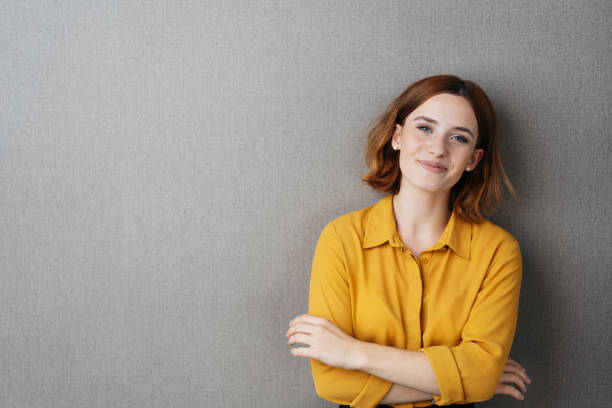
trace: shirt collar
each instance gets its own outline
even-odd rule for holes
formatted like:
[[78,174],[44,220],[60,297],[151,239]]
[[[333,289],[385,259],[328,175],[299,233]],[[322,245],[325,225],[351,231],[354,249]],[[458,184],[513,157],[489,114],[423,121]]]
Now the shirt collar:
[[[363,248],[371,248],[382,244],[388,241],[392,246],[401,247],[401,239],[397,230],[393,208],[393,193],[379,200],[379,202],[372,206],[367,216],[366,227],[363,244]],[[469,260],[470,249],[471,245],[471,223],[463,219],[457,215],[453,208],[449,221],[437,243],[433,247],[434,250],[441,249],[446,245],[463,258]]]

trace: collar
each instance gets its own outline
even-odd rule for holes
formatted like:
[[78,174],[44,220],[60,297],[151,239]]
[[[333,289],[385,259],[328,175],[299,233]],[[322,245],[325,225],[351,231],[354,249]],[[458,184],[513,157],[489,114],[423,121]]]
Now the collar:
[[[393,194],[389,194],[373,205],[368,213],[366,223],[366,228],[362,248],[371,248],[382,244],[388,241],[392,246],[397,247],[402,245],[401,239],[397,230],[393,208]],[[462,257],[469,260],[470,249],[471,245],[471,223],[461,218],[453,209],[449,220],[441,236],[432,249],[435,250],[448,246],[455,252]]]

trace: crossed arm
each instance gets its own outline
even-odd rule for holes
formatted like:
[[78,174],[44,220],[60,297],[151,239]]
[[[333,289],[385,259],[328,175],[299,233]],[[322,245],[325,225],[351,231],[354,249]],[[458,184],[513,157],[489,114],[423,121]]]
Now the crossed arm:
[[[313,358],[329,366],[350,370],[360,370],[394,383],[379,403],[388,404],[430,400],[440,392],[433,369],[426,355],[422,351],[403,350],[387,346],[364,342],[352,338],[326,319],[304,313],[291,321],[286,336],[290,345],[305,344],[309,347],[297,347],[290,350],[294,356]],[[519,399],[524,399],[521,393],[526,391],[525,383],[531,382],[522,366],[509,358],[496,390],[496,394],[507,394]],[[504,383],[515,383],[517,388]]]
[[[409,350],[360,341],[355,337],[349,306],[351,302],[342,247],[331,223],[322,233],[315,251],[310,285],[309,314],[296,317],[291,323],[287,335],[289,344],[304,344],[309,346],[290,350],[293,355],[310,358],[315,388],[320,396],[331,401],[358,407],[367,407],[381,403],[391,403],[433,400],[440,405],[488,400],[496,393],[510,393],[503,383],[519,378],[519,382],[529,382],[518,364],[511,364],[508,356],[516,323],[521,275],[521,258],[518,243],[508,240],[499,248],[495,261],[490,265],[471,310],[470,317],[462,329],[461,343],[453,346],[438,345],[425,347],[418,350]],[[524,393],[524,383],[519,386]]]
[[350,370],[358,370],[369,373],[393,383],[391,388],[380,403],[392,403],[431,400],[434,394],[439,394],[437,381],[430,363],[424,353],[417,351],[406,350],[360,341],[351,337],[326,319],[308,314],[304,314],[293,319],[286,334],[289,344],[305,344],[309,347],[297,347],[290,350],[294,356],[313,358],[329,366]]
[[[503,394],[508,395],[518,400],[524,400],[524,394],[527,390],[525,385],[531,383],[531,379],[526,375],[526,369],[517,362],[509,357],[499,383],[494,394]],[[390,404],[410,402],[433,399],[431,394],[394,383],[389,391],[380,402],[382,404]]]

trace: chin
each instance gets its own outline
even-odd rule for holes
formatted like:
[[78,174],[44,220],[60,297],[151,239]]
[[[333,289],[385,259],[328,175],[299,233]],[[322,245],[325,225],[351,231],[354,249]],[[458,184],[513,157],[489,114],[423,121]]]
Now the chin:
[[428,191],[426,192],[433,193],[438,193],[438,194],[450,191],[450,187],[443,186],[439,185],[435,185],[423,183],[418,183],[420,184],[413,184],[413,186],[421,190]]

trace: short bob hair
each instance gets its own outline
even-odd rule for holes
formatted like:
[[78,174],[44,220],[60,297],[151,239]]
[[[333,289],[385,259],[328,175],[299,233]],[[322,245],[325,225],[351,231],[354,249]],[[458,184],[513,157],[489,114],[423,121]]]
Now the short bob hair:
[[397,124],[403,126],[405,120],[410,113],[432,96],[443,93],[447,93],[461,96],[468,100],[475,114],[478,125],[476,148],[484,149],[484,155],[476,167],[471,172],[464,172],[459,181],[451,188],[449,208],[467,221],[479,222],[484,218],[481,211],[488,217],[498,211],[501,200],[501,191],[502,179],[514,199],[518,201],[516,194],[504,170],[498,150],[498,126],[495,111],[486,93],[475,82],[465,81],[454,75],[436,75],[419,80],[408,87],[396,98],[391,103],[375,123],[368,135],[365,156],[368,173],[361,176],[362,181],[368,184],[375,190],[395,194],[399,193],[401,175],[399,163],[399,151],[392,150],[391,141]]

